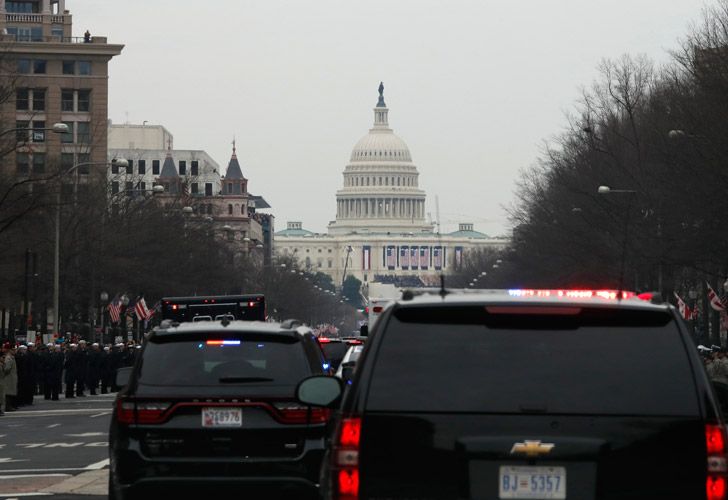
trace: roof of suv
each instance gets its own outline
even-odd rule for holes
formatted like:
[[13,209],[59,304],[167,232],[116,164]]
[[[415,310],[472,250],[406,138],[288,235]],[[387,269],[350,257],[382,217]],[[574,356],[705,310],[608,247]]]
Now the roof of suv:
[[299,335],[312,334],[311,328],[301,326],[297,323],[293,324],[289,328],[285,323],[254,321],[232,320],[234,321],[210,321],[194,322],[172,323],[167,327],[160,327],[154,330],[153,336],[162,336],[178,334],[203,333],[220,333],[222,334],[234,332],[239,333],[256,333],[295,334]]
[[404,298],[394,301],[398,306],[445,305],[467,305],[488,304],[519,305],[528,304],[553,306],[558,305],[583,305],[593,307],[613,307],[659,311],[667,311],[671,306],[667,303],[655,303],[648,300],[642,300],[635,295],[620,300],[616,298],[617,291],[609,290],[590,291],[584,290],[522,290],[485,290],[465,293],[451,292],[443,296],[436,293],[416,295],[410,299]]

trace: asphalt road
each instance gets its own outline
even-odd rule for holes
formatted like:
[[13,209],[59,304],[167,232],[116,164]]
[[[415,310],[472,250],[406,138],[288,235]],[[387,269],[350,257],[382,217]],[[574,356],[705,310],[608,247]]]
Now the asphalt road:
[[[82,397],[65,400],[62,395],[60,401],[47,401],[36,395],[33,406],[25,406],[14,412],[8,412],[0,418],[0,499],[27,497],[40,498],[46,496],[40,491],[58,484],[80,474],[103,470],[108,467],[108,430],[114,394]],[[53,495],[54,499],[82,499],[106,498],[86,495],[80,496],[66,496],[59,492]]]

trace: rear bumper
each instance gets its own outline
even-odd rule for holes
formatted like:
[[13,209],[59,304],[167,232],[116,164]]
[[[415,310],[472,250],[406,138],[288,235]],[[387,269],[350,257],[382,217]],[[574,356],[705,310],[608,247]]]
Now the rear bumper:
[[232,486],[236,488],[255,491],[259,489],[266,491],[305,491],[316,492],[318,488],[318,477],[323,456],[323,439],[314,442],[308,441],[303,453],[295,457],[251,458],[247,457],[203,458],[150,458],[143,455],[134,441],[130,442],[126,448],[110,448],[110,473],[117,488],[122,492],[129,493],[150,488],[201,485]]

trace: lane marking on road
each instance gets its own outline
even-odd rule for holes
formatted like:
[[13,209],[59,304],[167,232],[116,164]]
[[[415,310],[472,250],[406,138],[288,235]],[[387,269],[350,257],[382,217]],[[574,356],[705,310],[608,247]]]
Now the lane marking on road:
[[102,469],[107,466],[109,465],[110,461],[109,459],[105,459],[103,460],[89,465],[84,469],[87,470],[97,470]]
[[71,434],[64,434],[65,436],[72,437],[92,437],[101,436],[105,436],[108,434],[105,432],[85,432],[87,433]]
[[34,473],[38,472],[42,473],[49,472],[67,471],[68,472],[81,471],[88,470],[84,467],[74,468],[64,468],[59,467],[59,468],[32,469],[16,469],[6,470],[0,471],[0,478],[4,477],[8,474],[17,473]]
[[8,457],[6,458],[0,458],[0,464],[15,462],[22,462],[29,461],[29,459],[15,459]]
[[81,446],[86,447],[104,447],[108,446],[108,441],[98,441],[96,442],[90,442],[86,443],[72,442],[68,443],[64,442],[50,443],[40,442],[42,443],[17,443],[13,446],[20,447],[27,449],[52,448],[69,448]]
[[106,411],[108,412],[104,412],[93,415],[92,415],[88,418],[95,418],[107,415],[109,415],[113,412],[110,411]]
[[50,493],[40,493],[34,492],[36,493],[14,493],[6,494],[0,493],[0,498],[7,500],[14,500],[20,497],[27,497],[50,496],[54,495]]
[[[85,413],[89,413],[93,414],[101,412],[109,412],[109,409],[105,408],[90,408],[88,409],[74,409],[52,410],[42,410],[22,412],[14,412],[11,414],[6,413],[4,418],[16,418],[39,417],[59,416],[68,415],[76,415]],[[16,427],[23,424],[13,425],[11,423],[10,427]]]
[[59,426],[62,424],[56,423],[55,424],[51,424],[46,427],[48,428],[54,428]]
[[45,474],[29,474],[7,475],[0,475],[0,479],[14,479],[26,478],[49,477],[70,477],[72,474],[54,473],[47,473]]

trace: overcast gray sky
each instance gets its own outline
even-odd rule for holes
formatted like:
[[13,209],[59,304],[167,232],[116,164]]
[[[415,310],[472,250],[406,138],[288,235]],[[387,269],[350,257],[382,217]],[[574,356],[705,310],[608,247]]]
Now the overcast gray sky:
[[225,168],[230,157],[233,134],[237,138],[238,154],[251,192],[264,196],[273,207],[278,230],[289,220],[301,220],[306,228],[322,233],[335,215],[335,196],[353,145],[372,126],[378,83],[384,80],[390,125],[408,144],[434,219],[437,194],[444,230],[454,229],[458,221],[475,223],[477,229],[495,236],[509,230],[503,206],[511,203],[519,169],[534,164],[543,142],[559,133],[582,87],[592,84],[600,59],[645,54],[658,63],[666,61],[707,3],[696,0],[369,0],[356,2],[344,0],[67,0],[77,37],[88,28],[93,35],[108,36],[110,43],[126,44],[123,54],[111,61],[109,117],[115,122],[162,124],[174,134],[176,149],[204,149]]

